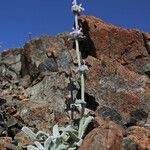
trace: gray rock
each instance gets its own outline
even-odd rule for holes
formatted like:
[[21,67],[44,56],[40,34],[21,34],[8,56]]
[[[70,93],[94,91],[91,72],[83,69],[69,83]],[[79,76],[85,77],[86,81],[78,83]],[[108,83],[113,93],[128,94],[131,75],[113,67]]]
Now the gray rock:
[[126,150],[137,150],[139,148],[137,146],[133,141],[128,138],[124,138],[123,140],[124,148]]
[[9,51],[5,52],[2,53],[2,56],[0,64],[1,62],[1,64],[5,64],[8,68],[11,72],[12,71],[18,75],[20,74],[21,66],[21,53],[22,49],[18,49],[20,48],[16,49],[10,49]]
[[58,66],[55,60],[53,59],[55,58],[48,58],[44,60],[45,61],[41,63],[38,68],[39,68],[40,72],[44,72],[48,71],[53,72],[57,72],[58,70]]
[[104,119],[108,120],[113,121],[118,124],[123,125],[122,120],[122,119],[121,115],[117,112],[118,111],[113,108],[110,108],[105,106],[103,107],[98,108],[97,112],[99,116],[103,118]]
[[139,122],[143,121],[147,121],[146,120],[148,116],[148,114],[142,109],[138,109],[130,113],[130,117],[131,116],[129,124],[134,124],[134,125]]
[[150,76],[150,64],[149,62],[146,66],[145,64],[144,71],[145,73]]

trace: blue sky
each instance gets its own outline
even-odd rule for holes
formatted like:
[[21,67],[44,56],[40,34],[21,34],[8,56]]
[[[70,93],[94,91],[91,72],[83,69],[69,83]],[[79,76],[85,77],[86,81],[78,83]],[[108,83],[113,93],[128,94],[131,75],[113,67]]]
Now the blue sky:
[[[60,32],[71,31],[73,23],[73,16],[71,12],[70,13],[71,0],[0,0],[0,41],[3,42],[3,48],[10,48],[21,47],[28,39],[28,33],[32,31],[32,37],[36,37],[42,34],[47,34],[53,36]],[[102,19],[102,20],[120,27],[131,29],[130,28],[138,29],[146,32],[150,32],[150,0],[77,0],[83,4],[86,10],[83,14],[95,16]]]

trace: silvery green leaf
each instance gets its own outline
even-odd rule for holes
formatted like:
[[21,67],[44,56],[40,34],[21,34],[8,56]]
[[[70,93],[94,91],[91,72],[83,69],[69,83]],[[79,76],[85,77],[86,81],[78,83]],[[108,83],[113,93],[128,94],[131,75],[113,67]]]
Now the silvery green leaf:
[[77,149],[76,145],[75,147],[68,148],[68,150],[76,150]]
[[37,147],[38,149],[43,150],[48,150],[46,149],[41,145],[42,144],[37,141],[34,142],[34,143]]
[[86,104],[86,102],[79,99],[78,101],[78,98],[75,102],[75,104]]
[[27,145],[27,150],[40,150],[34,146],[30,145],[28,147]]
[[84,131],[84,130],[83,126],[85,118],[83,116],[80,120],[79,127],[79,131],[78,138],[81,139],[83,135]]
[[54,149],[56,150],[67,150],[69,146],[64,144],[60,144],[59,146]]
[[77,134],[73,132],[69,132],[71,140],[72,138],[74,142],[77,142],[81,139],[78,138],[78,134]]
[[60,137],[59,129],[57,123],[55,126],[54,124],[53,131],[53,137],[56,138]]
[[39,139],[42,137],[46,138],[45,139],[49,137],[49,134],[42,131],[38,131],[36,134],[36,138]]
[[66,128],[62,127],[58,128],[60,129],[60,131],[66,132],[70,131],[71,132],[78,132],[70,125],[69,124]]
[[57,146],[61,144],[62,142],[61,137],[56,137],[58,138],[55,138],[51,141],[50,146],[50,150],[55,150]]
[[50,146],[53,138],[50,136],[49,136],[44,143],[44,146],[47,150]]
[[90,122],[92,122],[93,118],[94,117],[90,116],[84,119],[84,117],[82,117],[81,121],[80,119],[79,132],[79,136],[77,136],[81,139],[82,138],[87,127]]
[[78,146],[78,147],[81,146],[81,145],[83,141],[83,139],[80,139],[79,141],[74,144]]
[[50,150],[55,150],[57,146],[58,145],[54,142],[52,145],[51,143]]
[[67,141],[68,140],[70,136],[69,137],[69,133],[65,132],[64,131],[61,135],[62,139],[65,141]]
[[36,135],[32,130],[27,127],[24,126],[21,130],[30,138],[32,139],[36,139]]
[[89,117],[85,118],[85,121],[83,125],[83,130],[85,131],[89,124],[90,123],[92,122],[93,118],[92,116],[87,116]]
[[25,150],[26,146],[22,143],[18,143],[18,147],[21,148],[19,149],[24,148]]

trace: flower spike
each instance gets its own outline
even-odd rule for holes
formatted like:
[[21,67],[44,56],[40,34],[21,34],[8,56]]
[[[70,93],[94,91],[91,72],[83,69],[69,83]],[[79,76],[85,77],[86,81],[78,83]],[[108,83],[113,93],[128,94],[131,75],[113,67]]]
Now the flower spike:
[[76,14],[80,15],[81,11],[82,11],[86,10],[82,7],[82,4],[80,4],[78,5],[76,0],[75,0],[71,3],[73,4],[72,7],[72,11],[75,15]]
[[71,39],[76,40],[76,39],[80,40],[80,39],[84,38],[83,34],[81,30],[82,30],[82,28],[78,29],[80,28],[75,29],[74,27],[72,32],[70,32]]

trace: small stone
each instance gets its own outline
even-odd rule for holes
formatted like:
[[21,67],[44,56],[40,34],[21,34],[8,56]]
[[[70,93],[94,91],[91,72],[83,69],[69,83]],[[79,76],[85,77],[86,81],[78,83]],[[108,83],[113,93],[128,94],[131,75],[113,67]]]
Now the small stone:
[[20,131],[20,132],[16,134],[14,138],[15,142],[20,143],[22,143],[24,145],[32,145],[34,141],[31,140],[24,132]]
[[5,99],[1,97],[0,98],[0,106],[1,106],[7,102],[6,99]]
[[13,106],[12,107],[8,107],[7,110],[9,114],[15,114],[17,111]]
[[12,138],[8,137],[0,137],[0,150],[9,150],[7,149],[14,150],[19,150],[16,145],[12,144]]
[[131,116],[129,124],[135,124],[141,121],[146,121],[146,120],[148,116],[148,114],[142,109],[138,109],[130,113]]
[[150,76],[150,63],[148,64],[144,67],[144,72],[148,75]]

